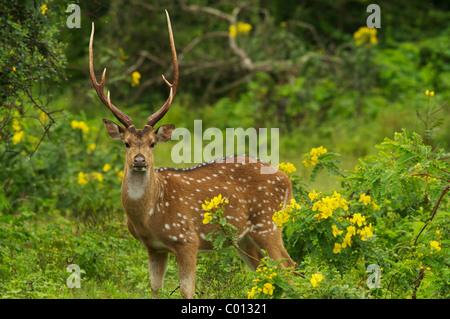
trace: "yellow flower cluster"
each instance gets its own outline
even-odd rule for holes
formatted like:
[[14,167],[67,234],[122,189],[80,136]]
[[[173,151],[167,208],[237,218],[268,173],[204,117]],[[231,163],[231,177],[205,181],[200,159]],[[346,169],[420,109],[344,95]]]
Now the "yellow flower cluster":
[[311,201],[313,201],[321,195],[323,193],[316,193],[314,189],[312,192],[308,194],[308,198],[309,197]]
[[[352,236],[360,235],[362,241],[366,241],[368,238],[373,236],[372,228],[372,224],[366,225],[366,217],[358,213],[353,215],[353,217],[348,219],[353,225],[348,226],[346,235],[344,236],[342,244],[336,243],[334,245],[333,253],[337,254],[340,253],[342,248],[350,247],[352,243]],[[345,231],[339,230],[337,226],[333,224],[332,229],[334,237],[338,237]],[[355,226],[361,227],[358,230]]]
[[15,118],[12,122],[12,128],[14,133],[12,138],[14,146],[21,142],[24,137],[24,132],[21,128],[20,124],[19,123]]
[[370,45],[376,45],[378,41],[376,36],[377,34],[377,29],[375,28],[361,27],[354,33],[353,37],[355,41],[356,46],[361,46],[362,44],[366,44],[366,47],[370,47]]
[[437,241],[430,241],[431,250],[435,249],[436,251],[440,251],[441,249],[440,243]]
[[47,5],[45,4],[40,7],[41,13],[42,15],[46,15],[45,14],[48,9]]
[[89,174],[84,174],[83,172],[79,172],[78,177],[78,182],[77,180],[78,184],[79,184],[83,186],[87,184],[88,184],[88,179],[87,181],[88,175]]
[[78,177],[77,183],[83,186],[87,184],[88,184],[89,180],[98,180],[99,182],[103,182],[103,176],[101,173],[97,172],[93,172],[90,174],[86,174],[82,172],[79,172]]
[[360,197],[358,201],[361,202],[366,206],[370,204],[372,204],[373,208],[377,210],[381,209],[380,208],[374,201],[372,201],[370,196],[364,193],[360,195]]
[[425,93],[427,96],[433,97],[434,95],[434,91],[432,91],[426,90]]
[[310,152],[305,155],[302,156],[307,157],[304,161],[303,159],[303,164],[307,167],[312,167],[318,164],[319,162],[318,157],[319,159],[319,156],[324,154],[327,153],[327,149],[322,146],[321,146],[317,148],[312,148]]
[[322,275],[318,273],[317,274],[313,274],[311,277],[310,281],[313,287],[317,287],[319,284],[323,279],[323,275]]
[[120,170],[118,173],[118,178],[119,182],[122,182],[124,174],[123,170]]
[[220,193],[219,195],[214,197],[211,201],[205,200],[205,204],[202,204],[202,209],[207,212],[204,215],[203,224],[207,224],[211,222],[213,218],[213,213],[210,212],[213,210],[219,209],[221,205],[230,203],[229,202],[225,197],[224,199]]
[[87,125],[84,121],[78,121],[74,120],[72,121],[71,122],[71,126],[73,130],[78,129],[82,131],[83,133],[87,133],[89,131],[89,127]]
[[[79,172],[78,175],[77,183],[83,186],[89,183],[89,180],[96,180],[102,183],[104,179],[102,173],[98,172],[93,172],[89,174],[86,174],[82,172]],[[110,170],[111,170],[111,165],[107,163],[103,166],[102,171],[106,173]],[[122,177],[123,175],[123,171],[121,171],[122,173]],[[120,176],[120,171],[119,174]]]
[[49,118],[47,114],[44,112],[38,109],[39,117],[40,121],[43,123],[45,123],[48,118]]
[[238,21],[237,25],[230,25],[229,30],[229,37],[232,38],[237,37],[235,36],[239,33],[249,34],[249,33],[252,29],[252,25],[247,23],[239,22]]
[[140,83],[141,74],[137,71],[134,71],[131,75],[132,79],[131,80],[131,86],[134,87]]
[[[259,268],[255,271],[258,275],[253,281],[253,283],[257,284],[253,287],[251,291],[247,293],[248,295],[248,299],[255,299],[257,294],[262,292],[264,294],[273,295],[273,292],[275,288],[275,287],[272,283],[268,282],[271,281],[278,274],[274,271],[278,268],[277,267],[271,268],[263,267],[264,268]],[[265,283],[262,286],[262,288],[257,286],[261,283]]]
[[[279,211],[275,213],[274,214],[272,218],[276,225],[280,228],[284,226],[288,223],[295,212],[301,209],[301,207],[296,201],[293,197],[290,202],[291,202],[291,204],[286,206],[284,209]],[[282,203],[281,202],[280,207],[282,207],[286,204]]]
[[[347,201],[345,199],[341,198],[341,194],[340,194],[335,191],[332,197],[327,196],[318,200],[318,201],[314,203],[312,210],[321,212],[319,214],[315,214],[314,217],[318,218],[319,220],[323,219],[327,219],[327,218],[332,216],[333,212],[339,207],[347,211],[348,209]],[[311,193],[309,195],[310,198],[315,198],[316,196]]]
[[291,163],[287,162],[289,163],[281,163],[278,165],[278,169],[282,171],[287,174],[290,174],[296,171],[296,167]]

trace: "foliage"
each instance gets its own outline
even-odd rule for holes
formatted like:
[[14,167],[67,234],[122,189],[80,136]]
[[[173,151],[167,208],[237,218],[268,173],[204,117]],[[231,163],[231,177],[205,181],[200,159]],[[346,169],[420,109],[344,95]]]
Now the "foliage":
[[[120,185],[122,174],[123,161],[119,156],[118,146],[113,143],[97,146],[100,140],[100,134],[104,132],[103,127],[99,126],[93,122],[88,124],[83,119],[70,121],[67,114],[65,121],[53,126],[51,130],[52,142],[44,142],[37,153],[32,158],[25,156],[8,157],[3,163],[0,171],[2,190],[9,202],[6,212],[14,212],[24,210],[45,214],[49,211],[59,214],[90,218],[99,214],[106,216],[114,212],[120,211]],[[21,131],[21,138],[17,140],[12,150],[18,154],[26,154],[40,141],[36,131],[37,123],[32,119],[26,118],[19,121],[15,119],[15,137]],[[111,156],[111,152],[118,155]],[[102,211],[98,212],[100,206]]]
[[[108,139],[99,118],[112,115],[100,104],[87,78],[87,45],[91,22],[95,20],[97,65],[108,68],[106,89],[111,90],[115,102],[138,122],[164,102],[168,93],[160,75],[170,78],[171,58],[163,11],[166,7],[171,15],[180,66],[180,88],[170,111],[163,120],[191,129],[193,119],[201,119],[209,126],[224,130],[229,127],[280,127],[280,168],[292,178],[294,201],[282,204],[273,219],[282,230],[286,247],[298,266],[287,270],[266,256],[256,272],[248,271],[235,254],[236,232],[226,221],[226,202],[223,198],[205,202],[205,222],[216,224],[219,228],[208,237],[220,252],[199,257],[196,298],[449,298],[448,250],[450,125],[442,125],[449,120],[450,77],[449,12],[444,2],[399,1],[382,3],[382,28],[376,31],[365,28],[367,2],[324,0],[300,3],[293,1],[194,1],[117,1],[81,2],[81,29],[70,29],[65,26],[66,1],[0,1],[0,294],[1,298],[146,298],[151,296],[147,260],[143,247],[126,230],[120,202],[120,182],[122,178],[123,149]],[[177,266],[170,256],[164,298],[179,297]],[[66,287],[69,263],[78,264],[82,270],[81,290]],[[368,288],[368,265],[377,265],[381,273],[380,288]],[[170,152],[161,145],[155,157],[156,165],[171,166]]]
[[[50,11],[47,6],[39,1],[13,1],[0,1],[0,36],[1,40],[0,45],[0,120],[0,161],[17,156],[16,152],[12,149],[20,137],[20,132],[12,130],[13,122],[25,117],[33,118],[40,126],[40,136],[34,148],[27,150],[29,155],[33,155],[55,121],[55,116],[59,110],[47,106],[48,97],[52,85],[62,78],[61,73],[65,63],[64,46],[57,38],[61,20],[58,11],[62,11],[61,5],[55,4]],[[40,88],[40,93],[36,92],[35,88]]]
[[291,255],[299,264],[301,269],[306,260],[311,260],[317,268],[324,263],[329,267],[338,271],[341,277],[355,269],[363,269],[370,264],[374,264],[381,268],[384,285],[378,289],[366,291],[367,296],[378,298],[382,297],[399,298],[445,298],[449,292],[448,253],[443,253],[442,246],[448,245],[448,234],[449,202],[447,194],[450,188],[449,154],[442,149],[432,150],[430,146],[424,144],[420,135],[404,131],[395,134],[393,140],[387,138],[378,146],[380,150],[378,154],[360,160],[360,164],[352,171],[336,172],[336,166],[332,160],[317,160],[323,167],[332,166],[331,172],[340,174],[347,200],[334,190],[333,196],[326,196],[313,190],[307,196],[297,193],[294,202],[298,202],[293,210],[289,205],[282,211],[274,215],[274,221],[280,220],[277,214],[283,213],[287,215],[282,224],[277,224],[284,227],[287,247]]
[[[122,221],[116,219],[103,224],[101,227],[93,226],[88,227],[61,219],[55,220],[55,224],[40,225],[42,218],[31,212],[23,212],[14,216],[1,214],[0,233],[0,268],[1,272],[0,289],[0,297],[5,298],[96,298],[107,295],[113,298],[121,296],[135,297],[139,298],[150,295],[150,290],[144,278],[148,275],[145,253],[139,249],[139,243],[131,240],[131,236]],[[70,274],[66,270],[67,266],[73,263],[78,264],[81,269],[81,289],[74,288],[70,290],[66,285],[66,281]],[[112,283],[122,285],[121,289],[107,289]]]

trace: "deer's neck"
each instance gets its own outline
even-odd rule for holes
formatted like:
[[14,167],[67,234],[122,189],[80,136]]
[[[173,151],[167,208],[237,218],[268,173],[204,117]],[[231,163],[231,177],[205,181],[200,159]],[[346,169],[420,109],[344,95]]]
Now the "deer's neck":
[[156,172],[152,168],[142,172],[132,170],[125,166],[122,187],[122,202],[125,212],[132,218],[139,218],[151,216],[155,210],[157,203],[163,192],[162,184]]

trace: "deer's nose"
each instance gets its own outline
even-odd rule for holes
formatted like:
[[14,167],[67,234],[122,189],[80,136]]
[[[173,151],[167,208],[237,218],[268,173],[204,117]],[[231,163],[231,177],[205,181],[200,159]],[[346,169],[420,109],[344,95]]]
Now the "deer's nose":
[[133,162],[134,167],[138,168],[147,166],[146,165],[146,161],[145,157],[141,154],[139,154],[134,157]]

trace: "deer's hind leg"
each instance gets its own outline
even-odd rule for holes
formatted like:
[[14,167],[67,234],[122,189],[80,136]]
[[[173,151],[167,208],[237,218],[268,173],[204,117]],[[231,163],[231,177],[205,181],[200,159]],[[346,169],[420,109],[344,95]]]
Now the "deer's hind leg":
[[250,236],[246,235],[241,238],[242,239],[238,242],[238,246],[242,251],[237,250],[240,257],[253,272],[259,265],[259,261],[263,256],[260,249]]
[[284,247],[281,234],[281,230],[277,227],[273,227],[270,223],[264,227],[258,227],[251,232],[250,235],[256,246],[263,250],[267,251],[269,257],[277,261],[284,259],[287,259],[281,263],[281,267],[286,268],[295,266],[295,264]]

